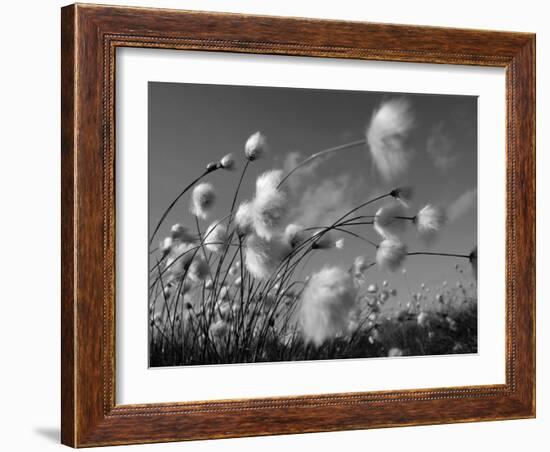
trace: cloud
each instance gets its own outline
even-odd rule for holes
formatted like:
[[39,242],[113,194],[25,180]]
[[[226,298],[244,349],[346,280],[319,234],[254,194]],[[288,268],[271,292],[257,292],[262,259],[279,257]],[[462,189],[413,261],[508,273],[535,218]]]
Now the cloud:
[[[315,159],[303,167],[294,172],[284,183],[294,192],[298,190],[309,182],[317,169],[328,157],[324,156]],[[301,162],[308,158],[298,151],[292,151],[287,153],[283,162],[283,173],[286,174],[296,167]]]
[[445,172],[449,170],[455,166],[459,158],[458,154],[455,151],[455,147],[451,138],[446,130],[444,123],[441,122],[433,128],[427,140],[426,147],[428,153],[436,167],[442,171]]
[[[296,171],[284,183],[289,190],[292,207],[288,217],[294,223],[305,227],[322,226],[330,224],[359,204],[359,193],[363,194],[365,181],[361,178],[347,172],[335,177],[328,178],[320,176],[319,167],[325,163],[332,155],[318,158]],[[298,151],[293,151],[286,154],[282,163],[283,171],[286,174],[308,157]]]
[[461,195],[449,206],[448,211],[448,218],[450,222],[454,222],[461,217],[471,209],[475,204],[477,200],[477,189],[469,189]]
[[411,149],[406,149],[405,141],[415,122],[410,103],[405,97],[391,99],[383,103],[374,113],[367,130],[366,135],[372,157],[376,167],[386,182],[391,182],[405,173],[409,166],[412,155]]
[[354,195],[358,190],[359,184],[358,180],[353,180],[351,175],[347,174],[343,174],[335,178],[323,180],[320,184],[306,188],[300,197],[297,193],[297,199],[291,215],[294,219],[293,222],[301,225],[305,227],[322,226],[330,224],[346,213],[354,207]]

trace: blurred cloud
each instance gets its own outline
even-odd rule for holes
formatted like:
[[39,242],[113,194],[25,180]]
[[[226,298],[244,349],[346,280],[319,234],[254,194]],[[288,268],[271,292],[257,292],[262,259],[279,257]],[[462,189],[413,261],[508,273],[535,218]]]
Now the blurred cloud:
[[459,157],[455,150],[454,144],[443,122],[439,122],[431,131],[426,144],[428,153],[436,167],[442,171],[445,172],[454,167],[459,159]]
[[450,222],[454,222],[461,217],[471,209],[475,204],[477,200],[477,189],[469,189],[462,194],[449,206],[448,211],[448,218]]
[[[360,177],[354,177],[348,172],[335,177],[328,178],[320,175],[320,166],[330,159],[330,154],[316,159],[293,173],[285,183],[290,189],[293,206],[291,210],[290,217],[294,223],[307,227],[326,225],[333,222],[355,206],[354,200],[363,181]],[[286,154],[283,161],[283,172],[287,173],[308,157],[299,151],[293,151]]]
[[[305,185],[308,184],[314,174],[321,164],[331,156],[322,156],[313,160],[308,164],[294,172],[287,180],[285,183],[290,188],[292,192],[295,192]],[[286,154],[283,161],[283,173],[286,174],[296,167],[297,165],[308,157],[297,151],[291,151]]]
[[359,180],[354,180],[349,173],[333,178],[324,180],[320,183],[306,188],[302,195],[297,194],[296,198],[296,202],[291,215],[292,221],[305,227],[323,226],[333,222],[353,208],[354,204],[355,194],[360,184]]

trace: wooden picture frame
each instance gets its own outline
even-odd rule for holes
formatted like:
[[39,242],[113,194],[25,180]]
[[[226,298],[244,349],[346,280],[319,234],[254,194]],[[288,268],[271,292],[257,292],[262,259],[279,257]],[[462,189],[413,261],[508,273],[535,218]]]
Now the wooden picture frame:
[[[75,4],[62,8],[62,360],[62,443],[77,447],[359,429],[383,427],[526,418],[535,417],[535,34],[257,16]],[[115,115],[115,50],[119,47],[139,47],[338,58],[503,67],[506,71],[506,383],[501,385],[461,387],[200,402],[181,402],[141,405],[116,405],[115,400]]]

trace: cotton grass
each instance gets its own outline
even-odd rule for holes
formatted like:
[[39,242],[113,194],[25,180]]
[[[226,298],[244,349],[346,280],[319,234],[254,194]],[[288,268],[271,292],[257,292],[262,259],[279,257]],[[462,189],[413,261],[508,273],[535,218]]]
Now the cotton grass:
[[252,231],[252,205],[250,201],[243,201],[239,206],[235,214],[234,218],[234,222],[237,228],[238,232],[242,235],[247,234]]
[[383,103],[374,113],[366,133],[367,139],[374,164],[386,182],[390,182],[403,175],[408,168],[411,157],[411,151],[406,149],[405,141],[414,123],[410,102],[405,98],[393,98]]
[[395,238],[382,240],[377,249],[376,258],[377,264],[383,269],[393,272],[400,268],[406,258],[407,252],[407,247],[402,242]]
[[219,163],[221,168],[228,170],[233,170],[235,165],[235,161],[233,156],[230,152],[222,158]]
[[177,244],[171,248],[170,252],[167,257],[165,263],[165,269],[171,279],[179,278],[185,275],[193,258],[197,253],[197,245],[190,243],[183,242]]
[[305,240],[305,232],[302,226],[295,224],[290,224],[286,226],[284,233],[284,240],[289,244],[291,248],[295,248]]
[[215,191],[213,185],[210,183],[201,183],[194,188],[192,193],[192,197],[190,210],[192,214],[202,219],[207,219],[208,216],[214,205],[216,197]]
[[164,258],[171,250],[173,243],[173,241],[171,237],[166,237],[160,242],[159,246],[159,250],[161,254],[161,257]]
[[221,253],[228,238],[227,229],[225,225],[218,221],[214,221],[208,228],[205,234],[204,240],[205,248],[209,251],[215,253]]
[[[214,221],[204,230],[196,220],[196,233],[181,223],[174,224],[159,247],[150,251],[152,261],[149,290],[149,311],[152,365],[173,365],[344,358],[388,355],[393,356],[438,353],[439,335],[462,332],[463,319],[451,309],[453,300],[465,300],[475,289],[475,282],[443,289],[445,295],[428,295],[429,288],[422,284],[422,294],[403,293],[394,305],[387,300],[398,295],[393,280],[376,283],[381,273],[365,274],[373,264],[392,272],[400,268],[409,255],[434,255],[468,259],[474,273],[477,266],[477,251],[465,255],[457,250],[441,253],[418,249],[410,252],[400,236],[408,222],[413,223],[421,237],[431,236],[446,223],[443,209],[427,205],[415,215],[409,213],[410,188],[399,187],[368,200],[356,199],[356,195],[340,198],[338,203],[330,202],[328,190],[316,190],[320,202],[312,204],[303,179],[313,186],[315,165],[308,166],[311,173],[295,171],[311,161],[311,157],[291,168],[285,167],[286,174],[299,176],[285,185],[282,171],[276,169],[260,173],[249,201],[240,201],[240,188],[251,185],[244,178],[250,162],[260,157],[266,150],[265,137],[258,132],[250,137],[245,146],[246,163],[233,195],[225,192],[223,199],[230,200],[223,221]],[[412,123],[409,105],[401,99],[384,102],[375,113],[367,134],[374,164],[384,179],[396,177],[409,163],[411,154],[404,145]],[[183,189],[182,194],[189,190],[191,211],[199,220],[211,217],[216,198],[213,185],[203,179],[215,169],[232,169],[235,164],[232,154],[227,154]],[[358,257],[348,263],[349,254],[320,252],[344,247],[343,233]],[[324,162],[318,156],[362,145],[360,140],[313,154],[317,163]],[[329,266],[317,271],[319,263],[330,259],[341,261],[342,266]],[[420,346],[407,333],[411,328],[420,336]],[[299,186],[305,189],[301,199],[295,199]],[[460,281],[465,277],[464,267],[458,267]],[[374,241],[377,234],[382,237],[378,246]],[[451,314],[457,323],[445,320]],[[476,350],[469,343],[465,350]],[[402,277],[409,284],[405,270]],[[180,198],[181,193],[166,211]],[[433,337],[436,326],[438,337]]]
[[255,278],[261,279],[265,279],[271,276],[277,269],[279,265],[291,250],[290,246],[285,243],[280,237],[274,237],[270,239],[266,239],[256,234],[252,234],[247,239],[245,249],[245,261],[247,269]]
[[299,315],[300,323],[306,341],[311,342],[318,346],[322,345],[326,340],[347,333],[350,315],[356,303],[356,291],[350,274],[339,267],[329,267],[323,269],[312,276],[301,297],[301,306]]
[[373,227],[380,236],[384,238],[390,238],[395,237],[404,230],[406,220],[403,218],[406,214],[406,209],[402,202],[394,201],[381,207],[376,213]]
[[417,317],[417,324],[421,327],[426,327],[428,324],[428,314],[425,312],[423,311],[419,313]]
[[354,261],[353,266],[353,272],[354,276],[358,278],[362,276],[363,276],[364,273],[371,265],[370,261],[364,256],[357,256]]
[[321,249],[319,250],[328,249],[333,249],[331,248],[339,249],[343,249],[345,241],[343,238],[336,238],[332,232],[332,231],[325,232],[319,233],[318,232],[319,238],[313,242],[312,247],[314,249]]
[[388,357],[400,357],[404,356],[404,352],[400,348],[394,347],[395,348],[391,348],[388,352]]
[[172,226],[170,230],[170,236],[174,241],[185,242],[192,242],[194,239],[194,237],[187,227],[180,223],[177,223]]
[[251,135],[246,142],[245,147],[245,155],[248,160],[251,161],[257,160],[259,158],[266,152],[267,148],[267,144],[265,136],[258,131]]
[[223,339],[229,331],[229,326],[228,324],[225,320],[221,319],[211,325],[209,331],[211,335],[211,337],[217,340]]
[[256,194],[252,204],[252,224],[256,233],[264,239],[269,240],[276,234],[281,232],[288,214],[289,201],[286,191],[277,188],[278,185],[282,178],[282,170],[273,170],[264,173],[256,180]]
[[446,222],[447,217],[444,209],[440,207],[428,204],[419,211],[415,218],[415,223],[419,233],[422,238],[429,241],[433,240],[437,234]]
[[210,268],[204,257],[200,254],[197,254],[190,264],[188,272],[190,279],[194,281],[199,282],[206,280],[210,273]]

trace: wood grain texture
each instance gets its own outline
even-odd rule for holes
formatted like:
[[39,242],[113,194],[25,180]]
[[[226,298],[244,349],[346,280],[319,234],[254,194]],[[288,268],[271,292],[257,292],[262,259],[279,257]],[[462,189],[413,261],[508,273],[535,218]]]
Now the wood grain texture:
[[[534,417],[535,407],[535,38],[533,34],[254,16],[76,4],[62,9],[62,412],[62,443],[76,447],[370,428]],[[125,46],[414,62],[505,67],[506,73],[507,137],[506,154],[507,179],[506,246],[506,381],[503,385],[220,401],[119,406],[115,402],[115,130],[114,99],[116,48]]]

